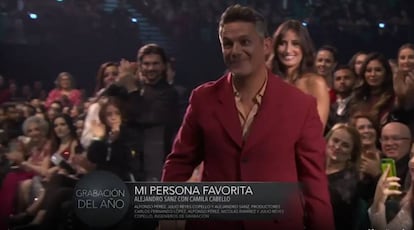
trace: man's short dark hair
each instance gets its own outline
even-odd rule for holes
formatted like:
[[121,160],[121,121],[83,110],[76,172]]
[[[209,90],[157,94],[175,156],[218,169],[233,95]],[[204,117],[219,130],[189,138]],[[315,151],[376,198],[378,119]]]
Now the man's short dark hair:
[[163,48],[156,44],[152,43],[153,44],[148,44],[141,47],[138,52],[137,58],[139,62],[141,62],[144,56],[147,55],[152,54],[156,54],[160,56],[164,64],[166,64],[168,60],[167,56]]
[[259,34],[263,37],[265,38],[269,36],[268,30],[267,29],[267,25],[263,16],[258,12],[252,8],[251,7],[243,6],[239,4],[234,5],[230,6],[222,13],[219,24],[219,32],[220,32],[224,25],[224,24],[241,21],[242,22],[247,22],[255,24],[256,29]]
[[356,73],[354,71],[350,66],[346,65],[338,65],[333,72],[334,73],[340,70],[346,70],[350,71],[356,78]]
[[338,61],[338,53],[337,49],[333,46],[329,45],[325,45],[321,46],[318,50],[318,52],[321,51],[325,50],[326,51],[330,52],[332,55],[335,63],[336,62]]

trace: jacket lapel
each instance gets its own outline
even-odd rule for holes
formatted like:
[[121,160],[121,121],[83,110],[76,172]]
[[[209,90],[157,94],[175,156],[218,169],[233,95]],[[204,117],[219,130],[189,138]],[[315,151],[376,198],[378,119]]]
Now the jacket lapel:
[[249,134],[246,138],[245,142],[244,151],[246,152],[252,147],[263,139],[267,137],[269,132],[274,131],[273,129],[276,127],[274,124],[282,121],[280,120],[281,112],[277,112],[284,108],[282,108],[283,93],[282,80],[277,77],[269,72],[268,77],[268,81],[265,92],[263,97],[262,102],[256,115],[251,125]]
[[242,130],[235,102],[233,91],[231,85],[231,78],[229,73],[228,75],[220,80],[221,82],[220,87],[217,92],[219,105],[215,111],[214,114],[228,135],[233,141],[237,145],[241,148],[242,146]]

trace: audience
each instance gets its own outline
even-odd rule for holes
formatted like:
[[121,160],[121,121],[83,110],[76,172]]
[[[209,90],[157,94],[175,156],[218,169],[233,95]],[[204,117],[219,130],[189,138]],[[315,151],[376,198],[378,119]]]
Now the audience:
[[[97,169],[113,172],[125,181],[159,181],[165,155],[169,153],[171,145],[180,122],[184,115],[189,95],[186,89],[175,82],[175,59],[168,57],[162,47],[156,44],[145,44],[138,50],[136,63],[123,60],[119,62],[105,62],[98,69],[94,94],[89,99],[74,84],[76,77],[67,72],[60,73],[56,81],[56,87],[47,94],[42,81],[20,84],[7,76],[0,76],[0,229],[28,223],[28,215],[33,224],[59,229],[67,223],[56,222],[56,215],[67,215],[62,206],[72,195],[74,185],[81,176]],[[386,15],[396,27],[411,25],[412,22],[403,7],[403,3],[391,6],[391,1],[377,1],[377,5],[359,0],[343,1],[335,7],[328,7],[328,1],[298,1],[295,7],[289,0],[285,5],[275,1],[247,1],[261,10],[276,30],[273,39],[273,46],[268,58],[268,67],[292,85],[316,98],[321,121],[325,125],[326,141],[326,173],[330,183],[331,200],[334,208],[337,229],[412,229],[413,188],[411,171],[414,167],[412,155],[414,120],[414,44],[406,43],[398,50],[395,70],[391,69],[388,59],[380,53],[357,52],[346,65],[340,61],[339,54],[333,46],[321,46],[315,54],[309,31],[301,21],[285,18],[309,13],[308,23],[318,21],[325,27],[339,26],[345,30],[364,28],[374,24],[387,7],[397,10]],[[167,29],[172,37],[207,41],[216,27],[216,16],[230,1],[143,1],[139,3],[123,1],[113,13],[117,20],[106,18],[99,2],[91,0],[77,5],[69,0],[63,8],[56,7],[57,2],[44,4],[57,10],[51,14],[77,15],[78,24],[88,19],[97,23],[91,29],[105,28],[101,23],[107,19],[108,27],[117,27],[118,32],[128,26],[128,8],[140,3],[155,15],[159,23],[170,22],[172,26]],[[396,161],[397,177],[387,177],[389,170],[381,168],[381,161],[386,157]],[[202,181],[204,171],[202,163],[195,171],[189,182]],[[52,156],[59,156],[73,168],[63,168],[59,165],[53,165]],[[334,15],[340,15],[340,19],[333,21]],[[310,12],[301,12],[297,9],[306,9]],[[27,3],[26,7],[33,7],[33,3]],[[81,32],[74,29],[75,34]]]

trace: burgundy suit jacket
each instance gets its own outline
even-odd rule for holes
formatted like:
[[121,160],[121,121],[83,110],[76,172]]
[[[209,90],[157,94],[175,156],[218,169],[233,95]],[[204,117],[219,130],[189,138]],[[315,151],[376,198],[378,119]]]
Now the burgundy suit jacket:
[[257,114],[250,128],[250,132],[245,141],[242,140],[242,130],[235,103],[230,74],[224,76],[218,80],[201,85],[192,92],[184,120],[175,140],[172,151],[168,156],[165,163],[163,173],[163,181],[175,182],[188,180],[192,174],[193,169],[204,160],[204,169],[202,181],[246,181],[279,182],[294,182],[303,183],[303,192],[293,195],[287,213],[283,218],[269,221],[187,221],[186,229],[275,229],[304,230],[302,229],[329,230],[334,229],[333,218],[327,179],[325,172],[325,142],[323,136],[322,124],[317,111],[316,100],[312,97],[303,93],[269,72],[267,86]]

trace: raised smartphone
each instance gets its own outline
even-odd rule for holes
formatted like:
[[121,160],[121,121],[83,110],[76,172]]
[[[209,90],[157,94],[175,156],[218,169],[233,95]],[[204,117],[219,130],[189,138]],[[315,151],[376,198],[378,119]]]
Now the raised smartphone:
[[387,177],[395,177],[397,176],[397,172],[395,162],[395,160],[390,158],[383,158],[381,161],[381,169],[383,173],[386,169],[388,165],[390,165],[390,169],[388,174]]

